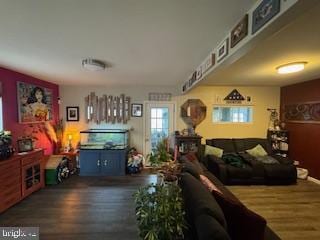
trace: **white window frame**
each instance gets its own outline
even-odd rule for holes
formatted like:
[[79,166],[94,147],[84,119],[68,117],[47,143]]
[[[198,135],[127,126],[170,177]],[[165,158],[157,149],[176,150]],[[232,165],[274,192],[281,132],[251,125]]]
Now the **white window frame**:
[[[229,124],[236,125],[234,124],[246,125],[250,124],[249,125],[254,123],[254,105],[250,104],[213,104],[211,110],[211,122],[214,124],[224,124],[224,125]],[[251,109],[251,121],[249,122],[231,122],[233,121],[223,122],[222,121],[216,122],[214,120],[214,108],[217,107],[221,107],[219,108],[226,107],[250,107]]]

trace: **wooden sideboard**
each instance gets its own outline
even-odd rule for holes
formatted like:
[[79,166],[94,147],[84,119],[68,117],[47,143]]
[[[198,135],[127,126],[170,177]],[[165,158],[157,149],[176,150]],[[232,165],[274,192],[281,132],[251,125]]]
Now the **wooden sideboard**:
[[40,188],[44,187],[44,154],[43,150],[37,150],[21,155],[15,155],[8,159],[0,161],[0,213],[17,203],[35,191],[39,190]]

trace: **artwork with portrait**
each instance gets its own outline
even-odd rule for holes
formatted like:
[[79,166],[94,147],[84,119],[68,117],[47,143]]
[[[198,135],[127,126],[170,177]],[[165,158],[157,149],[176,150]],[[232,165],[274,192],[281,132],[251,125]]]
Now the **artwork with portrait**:
[[22,123],[42,122],[45,121],[52,120],[52,90],[31,84],[26,83],[22,82],[17,83],[18,98],[18,102],[19,122]]

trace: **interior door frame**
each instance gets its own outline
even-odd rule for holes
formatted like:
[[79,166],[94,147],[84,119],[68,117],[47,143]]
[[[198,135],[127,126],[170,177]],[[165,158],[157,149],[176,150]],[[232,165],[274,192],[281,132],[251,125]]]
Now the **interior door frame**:
[[176,130],[177,122],[177,111],[176,107],[177,105],[176,101],[144,101],[144,113],[145,113],[143,117],[143,153],[146,158],[146,138],[147,114],[147,105],[150,104],[172,104],[173,106],[173,124],[172,128],[174,132]]

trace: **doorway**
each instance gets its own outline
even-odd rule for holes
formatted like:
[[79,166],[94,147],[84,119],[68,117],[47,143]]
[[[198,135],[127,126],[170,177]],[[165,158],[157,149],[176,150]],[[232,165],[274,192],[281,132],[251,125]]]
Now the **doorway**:
[[[146,111],[145,112],[144,137],[144,150],[145,156],[151,153],[155,149],[157,145],[163,138],[167,138],[175,129],[175,103],[171,102],[146,102],[145,107]],[[147,166],[149,165],[148,161],[144,164]]]

